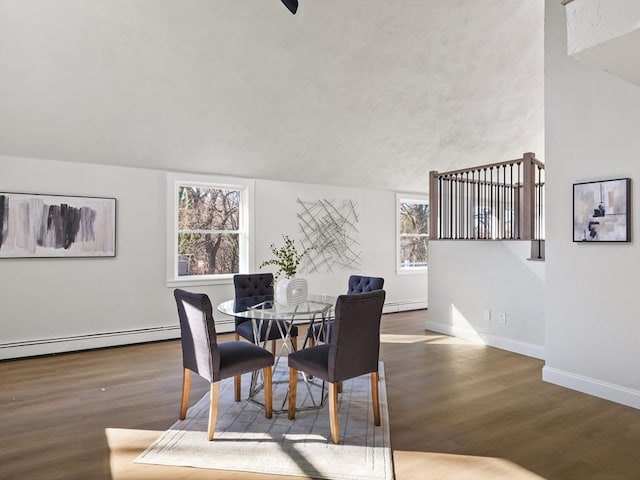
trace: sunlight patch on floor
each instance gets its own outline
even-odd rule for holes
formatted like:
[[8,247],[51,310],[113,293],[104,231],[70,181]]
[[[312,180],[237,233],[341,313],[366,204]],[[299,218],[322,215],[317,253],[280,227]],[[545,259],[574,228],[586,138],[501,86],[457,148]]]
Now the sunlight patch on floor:
[[421,335],[399,334],[385,334],[383,333],[380,335],[381,343],[400,344],[417,344],[421,343],[426,344],[442,344],[457,345],[478,346],[478,344],[467,340],[455,337],[425,332],[426,333]]
[[[141,453],[164,432],[160,431],[116,428],[105,428],[105,435],[110,453],[110,462],[111,478],[114,480],[139,480],[150,478],[149,473],[151,469],[143,468],[132,462]],[[165,478],[164,476],[155,477],[159,479]],[[156,474],[161,475],[161,472],[155,471]]]
[[[417,478],[424,480],[457,480],[462,479],[485,480],[544,480],[544,478],[511,461],[499,458],[429,452],[403,451],[393,451],[395,480],[413,480]],[[115,428],[106,428],[105,434],[110,450],[111,479],[116,480],[160,480],[181,478],[185,480],[214,479],[218,478],[231,479],[240,479],[247,476],[246,472],[219,471],[186,467],[177,467],[137,464],[132,462],[163,432],[159,431]],[[253,474],[250,478],[263,478],[262,475]],[[287,477],[293,479],[298,477]]]
[[485,480],[543,480],[544,478],[508,460],[500,458],[425,452],[394,451],[395,480],[412,480],[416,478],[416,473],[420,472],[419,479],[424,480],[457,480],[462,479]]
[[429,343],[431,338],[424,335],[416,335],[394,334],[386,334],[380,333],[380,339],[382,343],[408,344],[423,343]]

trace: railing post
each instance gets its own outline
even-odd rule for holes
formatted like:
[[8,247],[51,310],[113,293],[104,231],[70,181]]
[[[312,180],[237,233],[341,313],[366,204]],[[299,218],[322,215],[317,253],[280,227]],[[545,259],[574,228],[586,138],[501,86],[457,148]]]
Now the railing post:
[[521,239],[526,240],[534,239],[535,223],[534,211],[535,207],[535,177],[533,168],[534,164],[533,161],[535,154],[530,152],[523,155],[523,175],[522,198],[519,214]]
[[438,238],[438,228],[439,208],[438,199],[439,195],[438,188],[438,171],[429,171],[429,218],[430,216],[429,225],[429,239],[433,240]]

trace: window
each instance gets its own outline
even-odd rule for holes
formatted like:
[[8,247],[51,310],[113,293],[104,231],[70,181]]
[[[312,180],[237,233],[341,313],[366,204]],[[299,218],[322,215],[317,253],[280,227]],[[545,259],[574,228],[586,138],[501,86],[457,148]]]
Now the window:
[[397,195],[398,217],[398,272],[423,272],[427,266],[427,259],[429,231],[429,206],[426,198],[415,196],[410,197]]
[[250,272],[250,219],[252,192],[252,183],[245,180],[217,179],[210,177],[179,177],[170,174],[168,181],[169,208],[171,221],[168,261],[168,281],[171,286],[196,283],[200,284],[229,283],[235,273]]

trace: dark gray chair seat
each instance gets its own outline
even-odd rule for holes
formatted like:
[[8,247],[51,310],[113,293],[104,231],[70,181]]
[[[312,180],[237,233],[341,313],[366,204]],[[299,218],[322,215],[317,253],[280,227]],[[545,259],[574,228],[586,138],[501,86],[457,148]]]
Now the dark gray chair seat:
[[[259,337],[259,341],[261,342],[265,340],[270,341],[275,341],[281,339],[279,327],[284,333],[286,326],[285,322],[278,320],[273,320],[270,331],[267,332],[269,326],[267,321],[262,322],[260,326]],[[251,321],[245,321],[236,325],[235,333],[253,343],[258,343],[254,337],[254,333]],[[298,326],[293,325],[290,330],[292,339],[298,337]]]
[[288,357],[291,365],[291,359],[297,370],[303,371],[312,376],[315,376],[328,382],[328,362],[330,350],[330,344],[323,344],[316,346],[299,350],[294,358]]
[[246,342],[236,341],[228,341],[218,344],[220,359],[219,375],[220,380],[264,368],[273,365],[274,361],[273,355],[269,352]]
[[274,363],[274,355],[256,345],[238,341],[218,343],[211,303],[207,295],[188,292],[177,288],[174,292],[180,324],[183,361],[183,382],[180,419],[184,420],[188,408],[192,371],[210,383],[210,412],[207,436],[209,440],[213,440],[217,416],[219,380],[234,377],[235,401],[240,401],[241,381],[242,374],[262,369],[264,378],[265,404],[265,414],[268,419],[272,417],[272,367]]

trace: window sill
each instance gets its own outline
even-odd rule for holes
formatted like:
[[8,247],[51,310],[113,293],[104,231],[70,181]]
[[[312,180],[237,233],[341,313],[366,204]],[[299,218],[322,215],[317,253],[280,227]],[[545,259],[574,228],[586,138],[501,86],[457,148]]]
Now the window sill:
[[415,268],[403,268],[405,269],[399,268],[395,271],[397,275],[412,275],[427,274],[428,272],[428,267],[417,267]]
[[215,278],[193,278],[175,279],[171,279],[166,281],[166,286],[169,288],[192,286],[226,285],[233,284],[233,275],[226,275]]

